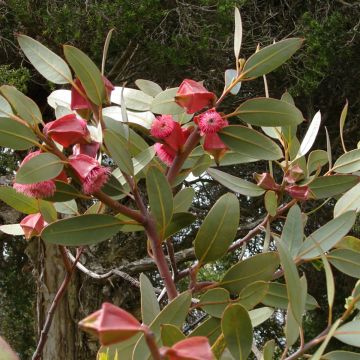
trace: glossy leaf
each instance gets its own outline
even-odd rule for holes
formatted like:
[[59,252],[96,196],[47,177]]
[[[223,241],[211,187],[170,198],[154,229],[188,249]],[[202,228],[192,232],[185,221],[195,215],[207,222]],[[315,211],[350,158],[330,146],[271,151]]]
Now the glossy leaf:
[[[214,288],[216,289],[211,289],[205,292],[200,298],[200,303],[205,305],[201,306],[201,308],[210,315],[217,318],[221,318],[224,310],[230,302],[230,295],[228,291],[224,289],[220,288]],[[206,305],[206,303],[210,303]]]
[[[142,91],[136,89],[128,88],[124,88],[123,95],[127,110],[128,109],[139,111],[149,111],[151,104],[153,100],[153,97],[146,94]],[[121,96],[122,91],[122,87],[115,87],[111,95],[111,101],[116,104],[122,105]]]
[[320,167],[320,168],[328,163],[328,156],[326,151],[322,150],[315,150],[310,153],[308,158],[307,165],[308,174],[310,175],[314,172]]
[[263,349],[263,354],[261,360],[272,360],[275,350],[275,340],[270,340],[266,342]]
[[44,241],[60,245],[71,246],[77,246],[95,244],[110,238],[118,232],[120,231],[122,226],[120,221],[116,218],[112,216],[103,214],[89,214],[60,220],[53,223],[48,226],[42,231],[41,236]]
[[260,325],[264,322],[268,320],[273,314],[274,313],[274,309],[267,307],[262,307],[249,311],[249,314],[251,321],[253,327],[256,327]]
[[155,219],[160,230],[161,237],[163,237],[167,226],[170,222],[172,217],[173,211],[173,198],[171,189],[169,184],[166,178],[162,172],[158,168],[154,167],[150,167],[146,175],[146,182],[147,190],[151,212]]
[[216,202],[207,215],[198,231],[194,242],[195,254],[200,264],[213,261],[223,256],[234,239],[236,235],[240,217],[239,202],[235,195],[229,193],[224,195]]
[[[269,283],[269,289],[262,302],[265,305],[277,308],[287,309],[288,305],[288,300],[287,289],[285,284],[277,283]],[[307,294],[305,308],[307,310],[313,310],[318,307],[317,301],[311,295]]]
[[355,149],[344,154],[338,158],[333,167],[332,170],[338,173],[344,174],[349,173],[355,172],[360,170],[360,149]]
[[136,175],[146,167],[151,161],[154,157],[155,155],[155,151],[153,146],[150,146],[134,157],[132,161],[134,170],[134,175]]
[[31,129],[24,125],[9,118],[0,118],[0,146],[10,148],[16,150],[26,150],[34,146],[40,146],[37,138]]
[[217,181],[224,186],[233,191],[240,194],[247,196],[260,196],[266,191],[255,184],[224,172],[213,168],[208,168],[207,172],[213,179]]
[[332,176],[323,176],[317,178],[309,184],[309,187],[316,199],[328,198],[345,192],[358,183],[358,177],[354,175],[334,175]]
[[95,104],[99,106],[103,103],[106,98],[106,92],[103,80],[100,71],[91,59],[84,53],[80,50],[75,47],[68,45],[64,45],[64,54],[67,61],[75,72],[76,76],[80,79],[81,83],[85,90],[87,97]]
[[334,246],[337,248],[341,248],[348,249],[360,252],[360,239],[353,236],[345,236],[345,237],[341,239],[339,243]]
[[238,8],[236,6],[235,8],[235,21],[234,40],[234,52],[236,60],[237,61],[238,61],[241,47],[242,41],[242,31],[243,33],[242,26],[242,22],[240,13]]
[[59,202],[68,201],[82,195],[76,188],[71,185],[61,181],[55,181],[56,189],[55,193],[52,197],[48,198],[44,199],[52,202]]
[[220,286],[223,287],[231,292],[236,293],[240,292],[244,287],[256,281],[267,281],[271,280],[274,273],[279,264],[279,259],[277,253],[273,252],[269,252],[267,253],[257,254],[234,265],[227,271],[221,281]]
[[326,224],[318,229],[314,232],[307,238],[302,246],[299,251],[298,257],[302,259],[310,259],[319,256],[321,252],[325,252],[329,250],[345,236],[351,229],[355,222],[356,216],[355,212],[347,212],[330,221]]
[[290,347],[295,344],[300,334],[300,328],[298,323],[293,315],[290,305],[289,305],[287,310],[286,317],[286,322],[284,330],[285,335],[286,339],[286,343],[287,347]]
[[225,309],[221,323],[222,330],[228,348],[231,353],[235,359],[243,360],[247,359],[251,351],[252,344],[253,338],[253,330],[250,318],[248,313],[245,308],[238,304],[233,304],[235,305],[230,305]]
[[43,45],[41,43],[30,37],[25,35],[18,35],[17,39],[22,50],[31,63],[41,75],[51,82],[57,84],[66,84],[72,81],[71,71],[66,62],[59,56]]
[[33,100],[26,96],[14,87],[12,86],[4,85],[0,87],[0,91],[21,119],[25,120],[28,124],[32,125],[37,124],[42,122],[42,116],[39,108]]
[[54,203],[55,209],[60,213],[70,215],[76,215],[78,214],[78,210],[77,206],[76,201],[72,199],[72,200],[67,201],[63,202]]
[[256,305],[262,301],[267,292],[269,288],[269,284],[267,282],[263,281],[257,281],[250,284],[243,288],[239,295],[238,301],[245,309],[249,310],[256,306]]
[[14,209],[22,213],[27,214],[31,214],[39,212],[38,203],[36,199],[31,197],[26,196],[21,193],[18,193],[14,188],[5,186],[0,186],[0,200],[1,200]]
[[[138,112],[126,110],[127,118],[129,123],[132,123],[140,126],[146,129],[150,129],[153,121],[155,117],[154,114],[149,111],[144,111]],[[120,106],[110,106],[103,109],[103,116],[110,118],[118,122],[125,122],[123,118],[122,109]]]
[[341,142],[344,152],[347,152],[345,145],[343,134],[343,130],[345,123],[347,115],[348,109],[348,102],[346,99],[346,102],[341,114],[340,119],[340,134]]
[[360,210],[360,183],[358,183],[358,184],[345,193],[337,202],[334,208],[334,217],[337,217],[346,212],[349,211],[353,210],[357,212]]
[[295,204],[290,209],[287,216],[282,233],[281,238],[282,243],[287,247],[290,253],[291,257],[296,256],[303,243],[304,237],[303,225],[303,221],[300,207]]
[[356,353],[347,351],[337,350],[338,351],[333,351],[326,354],[322,356],[322,359],[327,360],[360,360],[360,353]]
[[44,200],[40,200],[38,201],[39,205],[39,210],[41,213],[44,219],[47,223],[51,223],[57,220],[57,211],[53,203]]
[[212,345],[221,334],[221,323],[220,319],[212,317],[210,317],[204,321],[196,328],[189,335],[189,337],[198,336],[206,336]]
[[190,213],[186,212],[177,212],[179,213],[174,213],[172,218],[171,221],[167,227],[164,235],[164,239],[166,239],[183,229],[190,225],[197,219],[196,216]]
[[144,93],[152,97],[154,97],[163,91],[161,87],[156,83],[149,80],[139,79],[135,81],[136,86]]
[[185,336],[178,327],[170,324],[162,324],[161,327],[161,339],[163,346],[171,347],[178,342],[185,339],[186,338]]
[[0,116],[3,117],[12,117],[13,113],[11,106],[7,100],[2,96],[0,94]]
[[275,191],[270,190],[266,192],[264,198],[265,208],[269,215],[271,216],[275,216],[277,212],[277,195]]
[[130,155],[126,147],[120,145],[122,140],[121,137],[111,130],[105,128],[104,134],[104,138],[105,144],[108,149],[111,156],[120,169],[129,175],[133,175],[134,173],[133,163]]
[[155,96],[155,97],[152,101],[150,108],[151,112],[158,114],[164,114],[173,115],[180,114],[184,112],[184,109],[178,105],[175,101],[175,96],[178,90],[178,88],[170,88],[162,92]]
[[213,162],[209,154],[206,153],[201,156],[198,159],[195,164],[192,168],[192,172],[194,176],[199,176],[205,172],[212,164]]
[[187,212],[190,207],[192,203],[193,198],[195,194],[195,192],[193,188],[189,187],[188,188],[184,188],[177,193],[174,198],[174,213],[183,212]]
[[297,38],[289,38],[263,48],[259,51],[254,54],[246,61],[242,74],[242,78],[255,78],[262,75],[266,74],[272,71],[281,65],[291,57],[302,45],[303,39]]
[[352,277],[356,278],[360,278],[360,252],[355,251],[348,249],[338,249],[331,251],[327,257],[330,263],[340,271]]
[[220,137],[226,145],[236,152],[256,159],[269,160],[276,160],[282,157],[282,152],[278,145],[266,136],[254,130],[244,126],[234,125],[223,128],[219,133]]
[[355,320],[349,322],[342,326],[337,329],[334,335],[335,338],[346,344],[357,347],[360,347],[360,320]]
[[[184,292],[177,297],[168,304],[162,310],[149,326],[151,331],[154,333],[155,340],[157,344],[161,344],[161,325],[165,323],[166,324],[170,324],[178,327],[182,326],[188,313],[189,308],[191,301],[191,292]],[[133,354],[133,360],[142,360],[150,358],[150,352],[146,344],[144,336],[141,336],[135,347]]]
[[277,246],[279,252],[280,260],[284,272],[287,288],[288,296],[292,313],[298,324],[301,325],[302,320],[302,316],[304,312],[305,308],[305,298],[299,294],[299,290],[301,290],[301,284],[300,279],[296,265],[293,261],[289,251],[285,245],[282,242],[278,241]]
[[243,102],[235,111],[240,118],[245,122],[252,125],[268,127],[298,125],[303,121],[303,117],[300,111],[294,106],[286,102],[272,98],[255,98]]
[[8,224],[6,225],[0,225],[0,231],[6,234],[16,236],[23,236],[24,234],[24,232],[20,224]]
[[42,153],[32,158],[19,168],[16,175],[15,181],[20,184],[30,184],[53,179],[57,177],[61,172],[64,166],[63,161],[55,155],[51,153]]
[[[225,87],[228,88],[237,77],[237,71],[234,69],[229,69],[225,71]],[[241,82],[238,82],[230,91],[230,93],[233,95],[237,95],[241,88]]]
[[142,322],[145,324],[150,324],[160,312],[160,307],[153,287],[150,281],[144,273],[140,273],[140,282],[141,304]]

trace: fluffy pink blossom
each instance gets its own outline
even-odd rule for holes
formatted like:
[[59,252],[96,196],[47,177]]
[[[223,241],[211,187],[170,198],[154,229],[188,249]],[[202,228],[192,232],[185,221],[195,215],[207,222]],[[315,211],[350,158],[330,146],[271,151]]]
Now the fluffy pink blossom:
[[176,123],[171,115],[162,115],[155,118],[151,126],[151,128],[150,132],[152,136],[157,138],[159,139],[163,139],[169,136],[174,129],[177,123]]
[[102,187],[107,181],[110,173],[110,168],[101,166],[97,160],[87,155],[83,154],[73,156],[69,157],[69,163],[75,172],[82,183],[83,191],[86,194],[91,194],[99,191]]
[[223,128],[223,127],[228,126],[228,121],[221,116],[215,109],[211,109],[197,116],[194,120],[194,121],[198,126],[200,130],[200,134],[202,135],[207,134],[212,134],[217,132]]
[[165,144],[157,143],[155,143],[154,147],[157,155],[161,161],[167,165],[167,166],[171,166],[173,162],[176,155],[176,153],[172,148]]

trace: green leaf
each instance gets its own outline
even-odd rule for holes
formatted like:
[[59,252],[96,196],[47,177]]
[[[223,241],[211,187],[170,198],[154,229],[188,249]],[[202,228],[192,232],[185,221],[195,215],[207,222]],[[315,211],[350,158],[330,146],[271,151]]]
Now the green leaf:
[[184,212],[180,212],[178,213],[174,213],[172,218],[171,221],[167,227],[164,235],[164,239],[166,239],[178,232],[186,227],[190,225],[197,219],[196,216],[190,213]]
[[360,210],[360,183],[358,183],[358,184],[345,193],[337,202],[334,208],[334,217],[337,217],[346,212],[349,211],[353,210],[357,212]]
[[267,307],[262,307],[260,308],[259,308],[249,311],[249,314],[251,321],[253,327],[256,327],[260,325],[267,320],[273,315],[274,311],[274,309]]
[[111,156],[120,169],[130,176],[134,174],[133,162],[132,162],[130,154],[125,146],[121,146],[121,140],[122,142],[121,136],[117,134],[111,130],[105,128],[104,133],[104,140],[105,144],[108,149]]
[[344,174],[349,173],[355,172],[360,170],[360,149],[355,149],[344,154],[338,158],[333,167],[332,170],[338,173]]
[[245,308],[238,304],[233,304],[235,305],[230,305],[225,309],[221,323],[222,330],[228,348],[231,353],[235,359],[246,360],[250,354],[253,340],[253,329],[249,315]]
[[0,91],[21,119],[25,120],[28,124],[32,125],[37,124],[42,122],[42,116],[39,108],[34,101],[19,91],[13,86],[4,85],[0,87]]
[[[211,289],[205,292],[200,298],[200,304],[205,304],[200,307],[210,315],[217,318],[221,318],[224,310],[230,302],[230,295],[228,291],[224,289],[220,288],[214,288],[216,289]],[[210,303],[206,305],[206,303]]]
[[213,261],[223,256],[234,239],[236,235],[240,217],[239,202],[235,195],[229,193],[220,197],[208,213],[196,235],[194,242],[195,254],[200,264]]
[[353,236],[344,236],[346,237],[342,238],[338,244],[336,244],[336,248],[341,248],[348,249],[360,252],[360,239]]
[[136,86],[143,92],[148,95],[154,97],[163,91],[161,87],[156,83],[152,81],[141,79],[139,79],[135,81]]
[[244,102],[234,111],[244,122],[253,125],[268,127],[298,125],[303,121],[303,117],[300,111],[294,106],[284,101],[272,98],[254,98]]
[[155,155],[155,151],[154,146],[150,146],[134,157],[132,161],[134,170],[134,175],[136,175],[146,167],[151,161],[154,157]]
[[356,216],[356,212],[347,212],[332,220],[311,234],[305,241],[299,251],[298,258],[305,259],[311,259],[320,256],[321,252],[325,252],[329,250],[345,236],[351,229],[355,222]]
[[173,211],[173,198],[171,189],[169,184],[166,178],[162,172],[158,168],[154,167],[150,167],[146,175],[146,182],[147,190],[151,212],[155,219],[160,230],[161,236],[163,238],[166,228],[170,222],[172,217]]
[[189,209],[192,203],[193,198],[195,194],[195,192],[193,188],[189,187],[188,188],[184,188],[177,193],[174,198],[174,213],[185,212]]
[[242,26],[242,22],[240,13],[238,8],[236,6],[235,8],[235,21],[234,40],[234,52],[236,60],[237,61],[238,61],[241,47],[242,41],[242,31],[243,33]]
[[221,323],[220,319],[212,317],[210,317],[203,322],[194,330],[189,334],[189,337],[198,336],[204,336],[208,338],[210,344],[213,344],[220,335],[221,333]]
[[[263,304],[269,306],[282,309],[287,309],[289,303],[288,298],[286,285],[279,283],[269,283],[269,289],[267,293],[262,301]],[[319,306],[315,298],[308,294],[307,293],[305,308],[307,310],[313,310]]]
[[[148,95],[142,91],[136,89],[128,88],[124,88],[123,96],[125,104],[127,109],[131,109],[137,111],[149,111],[151,105],[153,101],[153,97]],[[111,95],[111,101],[119,105],[123,108],[121,98],[122,87],[115,87]]]
[[[237,77],[237,70],[233,69],[227,69],[225,72],[225,88],[228,88]],[[230,91],[231,94],[233,95],[237,95],[241,88],[241,82],[238,82]]]
[[55,194],[51,197],[45,199],[45,200],[53,202],[59,202],[68,201],[82,195],[76,188],[71,185],[61,181],[55,181],[56,189],[56,190]]
[[325,255],[321,253],[321,257],[323,264],[326,278],[327,294],[328,303],[330,311],[332,311],[334,301],[335,293],[335,284],[333,275],[330,264],[329,263]]
[[333,351],[322,356],[322,359],[327,360],[360,360],[360,353],[348,352],[349,351],[336,350],[338,351]]
[[275,350],[275,340],[270,340],[266,342],[263,349],[263,355],[261,359],[262,360],[272,360]]
[[120,231],[122,226],[120,221],[116,218],[112,216],[103,214],[90,214],[88,215],[84,215],[63,219],[55,222],[43,229],[41,236],[44,241],[60,245],[71,246],[78,246],[95,244],[110,238],[118,232]]
[[175,96],[178,90],[178,88],[170,88],[156,95],[151,104],[150,111],[157,114],[164,114],[175,115],[180,114],[184,112],[184,109],[178,105],[175,101]]
[[55,208],[53,203],[43,200],[39,200],[39,210],[47,223],[51,223],[57,220],[57,211]]
[[249,156],[256,159],[267,160],[277,160],[283,157],[282,151],[276,143],[264,135],[254,130],[244,126],[234,125],[223,128],[219,133],[220,138],[224,141],[224,143],[234,151],[243,155]]
[[24,125],[9,118],[0,118],[0,146],[10,148],[16,150],[26,150],[33,146],[40,146],[37,138],[30,128]]
[[331,144],[329,134],[327,129],[325,125],[326,142],[327,150],[327,151],[329,166],[329,171],[332,167],[332,159]]
[[87,96],[94,104],[99,106],[103,103],[106,98],[106,92],[103,80],[101,74],[99,70],[92,60],[84,53],[80,50],[72,46],[68,45],[64,45],[64,54],[66,59],[74,71],[76,75],[80,80],[83,86]]
[[288,295],[289,300],[292,313],[298,324],[301,325],[302,320],[302,316],[304,312],[305,308],[305,298],[298,293],[301,291],[301,284],[299,275],[295,264],[293,261],[289,251],[285,245],[278,240],[277,246],[279,253],[280,259],[284,272],[287,287]]
[[141,304],[142,322],[147,325],[151,323],[160,312],[160,307],[153,287],[150,281],[144,273],[140,273],[140,282]]
[[258,254],[239,262],[231,267],[225,274],[219,285],[227,289],[231,292],[236,293],[240,292],[244,287],[256,281],[267,281],[271,280],[273,275],[279,264],[279,259],[277,253],[273,252],[268,252],[266,253]]
[[254,54],[246,61],[242,74],[242,78],[255,78],[262,75],[266,74],[272,71],[281,65],[291,57],[302,45],[303,39],[297,38],[290,38],[278,42],[262,49]]
[[300,334],[300,329],[299,325],[293,315],[290,305],[289,304],[287,311],[286,318],[286,322],[284,330],[285,335],[286,339],[286,343],[287,347],[290,347],[295,344]]
[[185,339],[185,336],[178,327],[175,326],[170,324],[162,324],[161,327],[161,338],[163,345],[164,346],[171,347],[178,342]]
[[217,169],[209,168],[207,172],[213,179],[217,181],[224,186],[233,191],[242,195],[255,197],[260,196],[266,191],[255,184],[226,173]]
[[310,175],[314,172],[320,167],[320,168],[328,163],[328,156],[326,151],[322,150],[315,150],[310,153],[308,157],[307,166],[308,174]]
[[194,176],[199,176],[205,172],[212,164],[213,162],[209,154],[206,153],[201,156],[198,159],[192,168],[192,172]]
[[[127,340],[119,343],[114,344],[108,347],[102,346],[98,352],[99,356],[105,355],[111,358],[117,356],[117,354],[121,354],[122,359],[131,359],[133,351],[137,342],[141,336],[141,334],[139,333]],[[116,359],[115,357],[114,360]]]
[[356,185],[358,181],[358,177],[354,175],[334,175],[332,176],[323,176],[317,178],[309,184],[309,187],[316,199],[328,198],[345,192],[355,185]]
[[26,56],[39,73],[52,83],[59,84],[66,84],[72,82],[72,77],[70,69],[64,60],[39,42],[28,36],[24,35],[18,35],[17,39],[22,50]]
[[360,278],[360,253],[356,251],[353,251],[349,249],[338,249],[331,251],[327,257],[330,263],[343,273],[355,278]]
[[7,117],[12,117],[13,113],[11,106],[7,100],[2,96],[0,94],[0,116],[6,115],[4,116]]
[[265,207],[266,210],[270,216],[275,216],[277,212],[277,195],[275,191],[269,190],[268,190],[265,195],[264,199]]
[[60,213],[70,215],[76,215],[78,214],[78,210],[76,201],[73,198],[72,200],[61,202],[54,203],[55,209]]
[[352,346],[359,347],[360,347],[360,320],[356,320],[347,323],[336,330],[334,337],[344,343]]
[[346,149],[344,141],[343,133],[343,129],[345,124],[346,119],[348,110],[348,102],[346,99],[346,102],[341,114],[340,119],[340,136],[342,145],[344,152],[347,152]]
[[300,207],[295,204],[290,209],[287,216],[282,233],[281,238],[282,243],[287,246],[291,256],[292,257],[296,256],[303,243],[304,237],[303,225],[303,221]]
[[250,284],[243,288],[239,295],[238,301],[245,309],[249,310],[256,306],[256,305],[262,301],[267,292],[269,288],[269,284],[267,282],[263,281],[257,281]]
[[8,224],[6,225],[0,225],[0,231],[1,231],[6,234],[10,235],[19,236],[23,236],[24,234],[24,232],[20,224]]
[[29,214],[38,213],[39,211],[38,205],[38,201],[34,198],[29,197],[17,192],[13,187],[0,186],[0,199],[8,205],[18,211],[22,213]]
[[63,161],[55,155],[51,153],[42,153],[32,158],[19,168],[16,175],[15,181],[20,184],[30,184],[53,179],[57,177],[61,172],[64,166]]
[[[170,324],[178,327],[182,326],[188,313],[189,308],[191,301],[191,292],[184,292],[177,297],[164,307],[162,311],[158,315],[149,326],[151,331],[154,333],[155,340],[158,345],[162,344],[161,343],[161,325],[165,323],[166,324]],[[146,344],[144,336],[142,335],[135,347],[133,354],[133,360],[146,360],[150,359],[150,353],[149,349]]]

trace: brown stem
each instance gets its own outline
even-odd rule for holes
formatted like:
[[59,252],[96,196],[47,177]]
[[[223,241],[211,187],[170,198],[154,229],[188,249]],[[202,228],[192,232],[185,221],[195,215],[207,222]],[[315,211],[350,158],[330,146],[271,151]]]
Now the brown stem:
[[185,161],[191,152],[195,147],[198,143],[200,139],[200,135],[197,129],[194,129],[187,140],[183,148],[182,152],[179,153],[175,158],[167,174],[167,179],[170,184],[170,185],[175,181],[176,177],[180,171]]
[[[61,300],[62,299],[69,284],[72,276],[76,267],[76,264],[78,261],[82,252],[82,248],[81,250],[77,252],[77,256],[74,263],[68,271],[68,260],[65,252],[65,254],[67,261],[63,261],[66,269],[66,274],[64,279],[54,298],[47,315],[43,328],[41,332],[39,341],[36,349],[33,355],[32,360],[40,360],[42,356],[43,349],[46,343],[48,335],[52,322],[56,309]],[[65,251],[63,247],[59,247],[61,248]]]
[[154,333],[148,329],[144,332],[145,339],[148,346],[150,350],[153,360],[162,360],[163,358],[163,356],[161,356],[159,349],[157,345]]
[[178,273],[178,269],[175,257],[175,253],[173,244],[172,239],[173,238],[170,238],[166,240],[166,246],[170,262],[172,268],[174,281],[176,281]]

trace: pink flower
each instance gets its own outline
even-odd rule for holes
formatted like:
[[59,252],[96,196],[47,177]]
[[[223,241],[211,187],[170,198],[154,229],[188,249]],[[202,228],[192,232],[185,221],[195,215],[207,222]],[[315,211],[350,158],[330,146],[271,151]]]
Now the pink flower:
[[[89,100],[85,97],[82,96],[76,89],[77,88],[72,87],[71,92],[71,110],[91,109],[91,104]],[[111,93],[114,89],[114,87],[110,81],[107,78],[103,77],[103,79],[108,98],[110,97]],[[75,82],[76,86],[80,89],[82,93],[86,95],[85,89],[83,87],[79,79],[75,79]]]
[[177,104],[186,109],[188,114],[192,114],[203,109],[205,107],[213,105],[215,101],[216,97],[214,93],[210,92],[204,87],[199,83],[193,80],[189,79],[185,79],[181,84],[175,97]]
[[286,186],[285,190],[292,198],[304,201],[309,199],[313,196],[312,195],[310,188],[307,186],[301,186],[294,185],[290,186]]
[[90,135],[88,130],[86,121],[82,119],[77,118],[75,114],[69,114],[46,124],[43,130],[44,134],[50,137],[55,141],[65,147],[65,148],[73,144],[80,143],[87,143],[90,139]]
[[79,322],[79,326],[84,330],[98,337],[101,344],[105,346],[126,340],[141,331],[143,331],[143,328],[139,322],[129,313],[120,308],[109,303],[103,303],[101,309],[95,312]]
[[73,156],[69,157],[69,163],[82,183],[83,191],[86,194],[91,194],[99,191],[108,179],[110,172],[110,168],[101,166],[96,159],[84,154],[80,154]]
[[[21,184],[14,182],[13,187],[16,191],[24,194],[31,197],[38,198],[44,198],[53,196],[56,190],[56,186],[53,180],[48,180],[40,182],[31,184]],[[22,166],[31,159],[41,153],[40,151],[34,151],[36,152],[29,153],[23,160],[20,165],[20,167]],[[62,174],[58,175],[61,176]]]
[[195,117],[194,121],[198,126],[200,130],[200,134],[202,135],[207,134],[212,134],[217,132],[223,128],[223,127],[228,126],[228,121],[225,119],[213,108]]
[[213,360],[214,358],[209,342],[207,338],[203,336],[197,336],[193,337],[187,338],[178,342],[170,348],[162,348],[161,352],[163,356],[168,356],[169,360]]
[[162,162],[168,166],[171,166],[173,162],[176,155],[176,153],[172,148],[165,144],[157,143],[155,143],[154,147],[157,155]]
[[35,236],[38,236],[41,232],[44,227],[48,225],[47,224],[41,214],[42,213],[38,213],[34,214],[31,214],[22,219],[20,223],[21,228],[23,229],[25,238],[28,240]]
[[97,153],[100,147],[100,143],[94,141],[94,142],[89,143],[85,144],[77,144],[73,146],[73,155],[74,155],[84,154],[96,159]]
[[259,174],[255,173],[254,175],[254,179],[257,181],[257,185],[266,190],[270,190],[277,191],[281,188],[280,187],[275,181],[271,175],[270,173],[265,173]]

